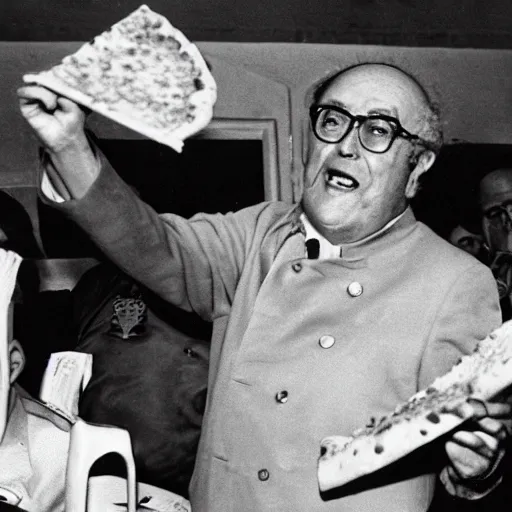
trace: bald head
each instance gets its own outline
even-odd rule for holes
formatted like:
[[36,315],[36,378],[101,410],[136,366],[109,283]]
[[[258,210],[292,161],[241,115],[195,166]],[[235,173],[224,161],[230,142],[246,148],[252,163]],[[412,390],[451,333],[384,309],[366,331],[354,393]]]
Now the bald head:
[[479,188],[479,201],[482,212],[491,208],[497,206],[504,202],[511,201],[512,199],[512,167],[510,168],[503,168],[492,171],[481,180]]
[[489,173],[481,180],[479,188],[479,203],[482,216],[482,223],[483,231],[487,244],[493,253],[497,251],[501,251],[512,252],[512,168],[500,168]]
[[[369,76],[381,87],[392,88],[401,95],[404,100],[411,104],[415,119],[410,119],[408,123],[416,125],[413,131],[429,144],[429,148],[437,154],[442,145],[442,134],[438,112],[425,89],[415,77],[396,66],[385,63],[364,63],[351,66],[335,73],[324,80],[313,90],[312,104],[319,104],[328,89],[341,80],[347,78],[357,81],[358,78],[365,78]],[[406,126],[407,129],[413,129]]]

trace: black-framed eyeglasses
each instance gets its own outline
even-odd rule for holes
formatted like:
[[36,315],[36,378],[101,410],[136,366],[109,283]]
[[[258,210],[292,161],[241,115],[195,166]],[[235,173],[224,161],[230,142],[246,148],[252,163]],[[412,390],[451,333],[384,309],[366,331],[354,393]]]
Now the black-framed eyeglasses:
[[512,200],[504,202],[500,204],[489,208],[483,212],[483,216],[488,219],[491,223],[496,224],[500,223],[505,224],[512,220]]
[[404,129],[395,117],[378,114],[366,116],[362,115],[354,115],[342,108],[334,105],[321,104],[310,107],[310,116],[314,134],[321,141],[334,144],[340,142],[347,136],[354,126],[357,126],[358,138],[363,148],[374,153],[386,153],[398,136],[410,141],[418,141],[422,144],[426,145],[419,136],[411,133]]

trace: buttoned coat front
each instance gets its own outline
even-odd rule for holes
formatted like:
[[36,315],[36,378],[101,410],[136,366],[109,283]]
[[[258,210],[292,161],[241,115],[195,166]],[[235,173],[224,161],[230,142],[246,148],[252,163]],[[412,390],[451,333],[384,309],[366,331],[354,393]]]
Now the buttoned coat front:
[[189,221],[169,214],[159,216],[138,199],[104,161],[101,174],[83,199],[64,202],[57,206],[82,226],[121,268],[172,303],[215,322],[211,350],[207,411],[190,492],[194,512],[281,512],[366,511],[425,512],[431,500],[435,478],[433,474],[417,476],[338,499],[324,500],[317,487],[316,468],[322,438],[329,435],[348,435],[371,417],[386,414],[449,368],[480,339],[501,322],[495,282],[487,269],[473,258],[443,241],[407,211],[394,225],[361,242],[342,247],[339,260],[306,260],[300,207],[268,202],[228,215],[197,215]]

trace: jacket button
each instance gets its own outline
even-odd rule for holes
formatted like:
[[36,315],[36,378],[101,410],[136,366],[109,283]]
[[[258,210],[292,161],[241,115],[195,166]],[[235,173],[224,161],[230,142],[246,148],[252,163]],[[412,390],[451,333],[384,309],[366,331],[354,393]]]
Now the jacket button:
[[288,392],[285,390],[276,393],[275,398],[278,403],[286,403],[288,400]]
[[301,271],[302,269],[302,264],[298,262],[292,264],[292,269],[297,273]]
[[352,297],[357,297],[363,294],[363,289],[362,285],[358,282],[353,282],[348,285],[347,290],[348,294]]
[[258,471],[258,477],[260,481],[266,481],[268,480],[270,475],[268,470],[266,469],[262,469]]
[[322,335],[319,340],[319,344],[322,348],[327,349],[331,348],[335,343],[335,339],[333,336],[329,335]]

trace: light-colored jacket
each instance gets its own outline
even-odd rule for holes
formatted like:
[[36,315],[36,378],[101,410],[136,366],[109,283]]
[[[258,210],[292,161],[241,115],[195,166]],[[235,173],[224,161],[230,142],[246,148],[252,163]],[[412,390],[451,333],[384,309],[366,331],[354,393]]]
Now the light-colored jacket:
[[[343,246],[341,259],[321,261],[305,259],[304,234],[299,207],[276,203],[266,203],[229,215],[197,215],[189,221],[170,215],[159,216],[139,201],[104,162],[102,172],[84,198],[65,202],[58,206],[88,231],[107,254],[124,270],[169,301],[214,322],[207,411],[190,495],[194,512],[364,512],[388,510],[395,512],[425,512],[430,502],[435,481],[434,473],[413,477],[418,468],[411,468],[411,478],[326,502],[317,490],[316,467],[321,438],[328,435],[348,435],[372,416],[382,416],[451,367],[462,354],[471,351],[476,342],[501,323],[495,283],[488,269],[471,257],[446,243],[408,212],[390,228],[359,243]],[[362,288],[359,295],[350,292]]]

